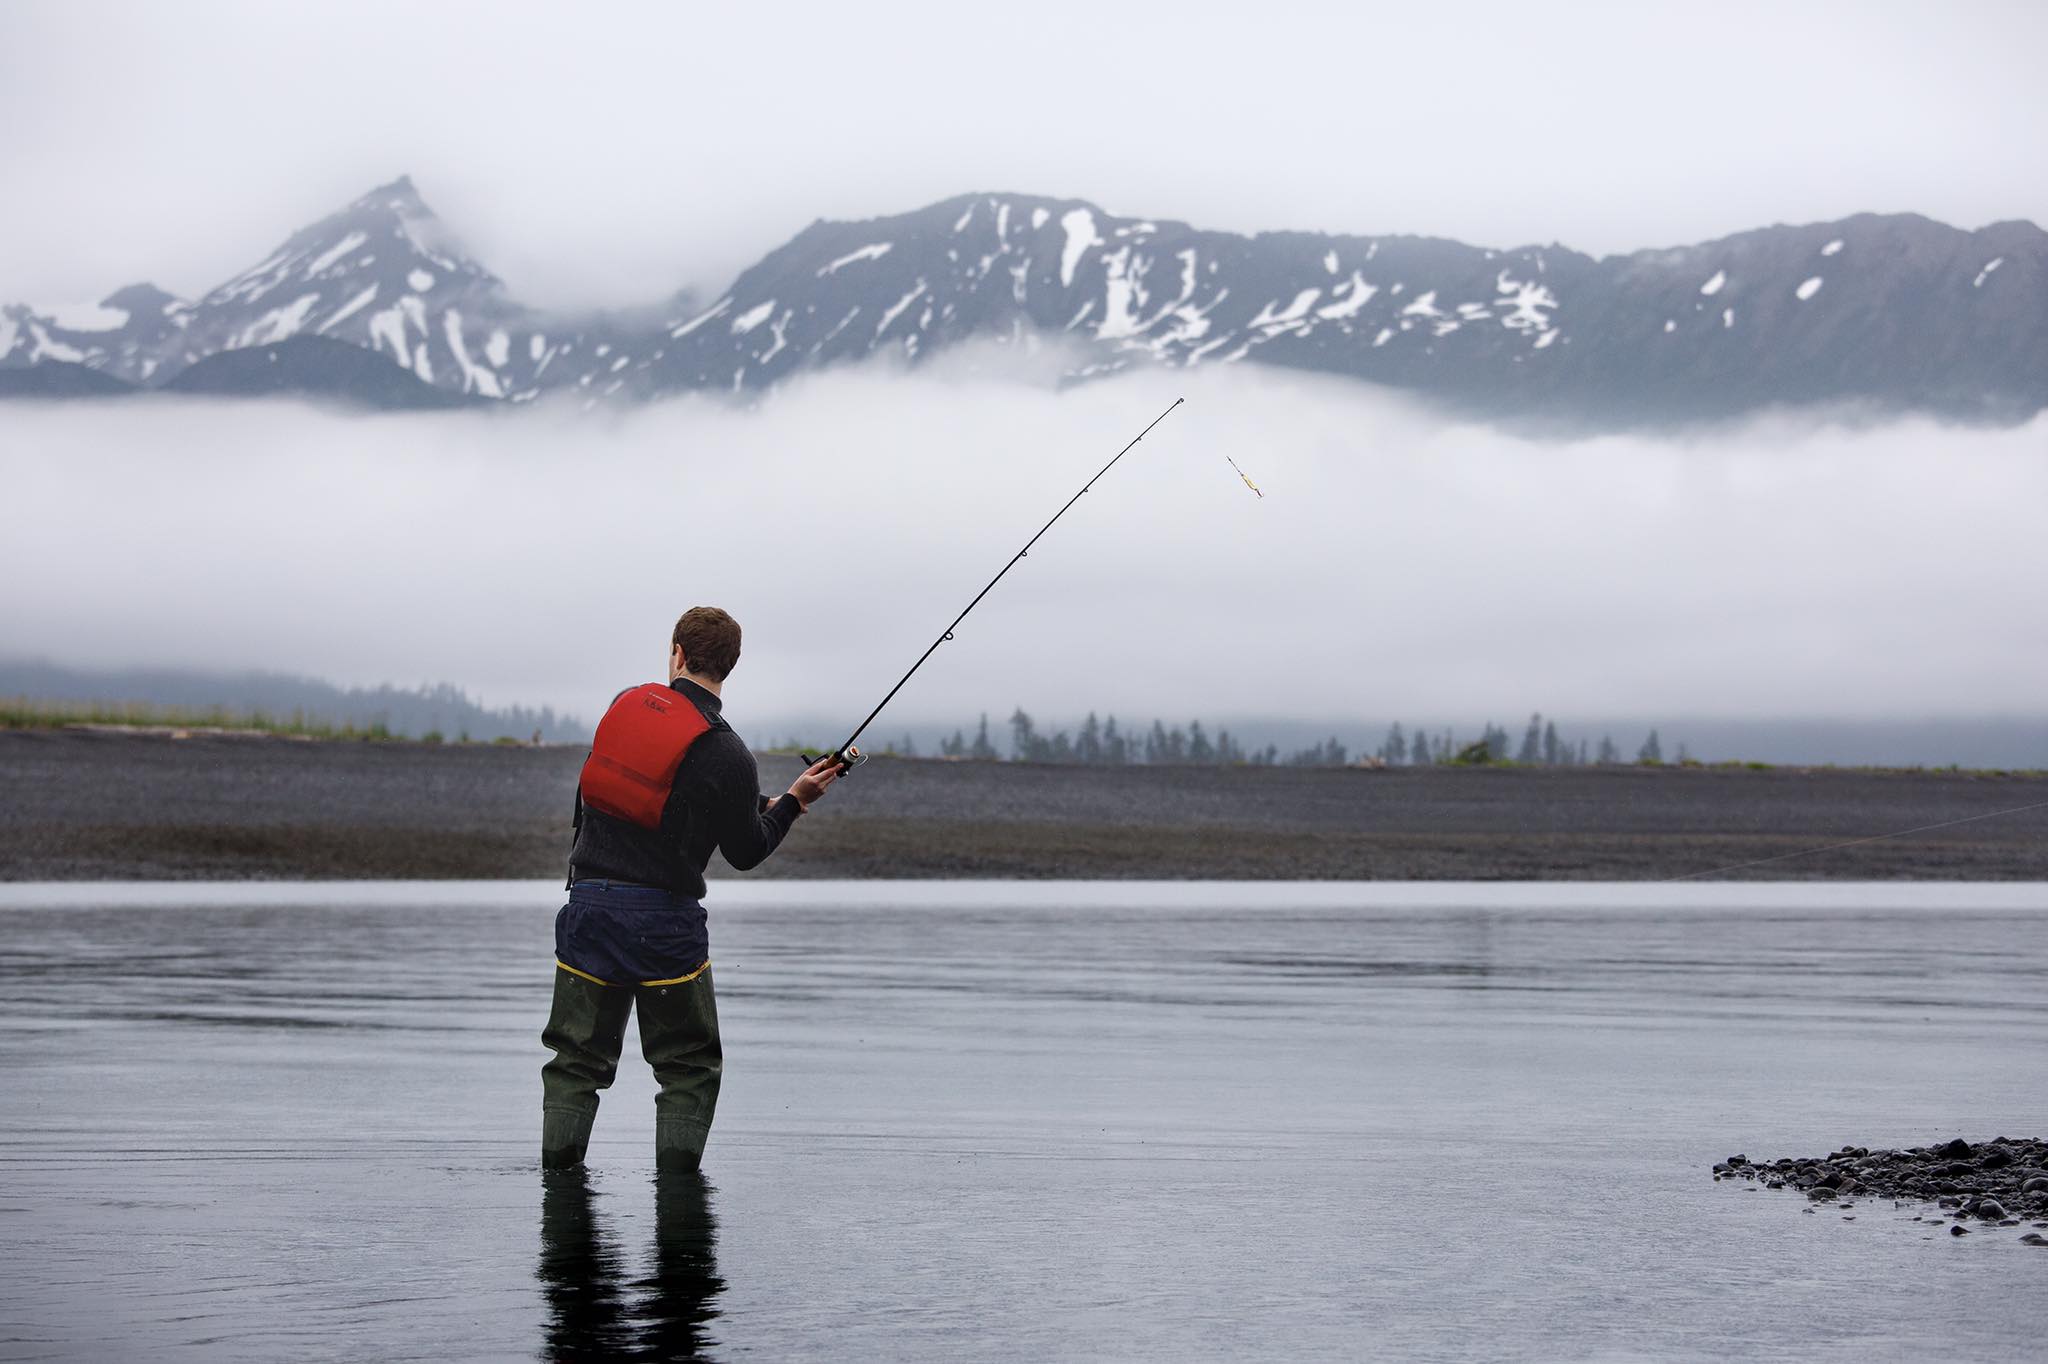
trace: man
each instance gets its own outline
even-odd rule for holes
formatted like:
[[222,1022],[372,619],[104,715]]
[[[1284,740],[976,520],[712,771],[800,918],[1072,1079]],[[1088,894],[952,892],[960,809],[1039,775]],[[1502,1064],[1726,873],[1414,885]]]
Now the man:
[[720,716],[722,684],[740,657],[741,627],[722,609],[696,606],[682,615],[673,632],[667,686],[649,684],[620,693],[604,716],[579,780],[567,902],[555,921],[557,963],[552,1010],[542,1040],[556,1055],[543,1068],[542,1164],[553,1169],[581,1165],[602,1091],[614,1079],[628,1016],[637,1003],[643,1052],[661,1088],[656,1100],[656,1157],[660,1170],[694,1170],[700,1162],[715,1109],[722,1066],[704,907],[704,870],[715,847],[737,871],[755,868],[775,850],[796,820],[846,769],[832,757],[812,765],[773,802],[760,793],[754,756]]

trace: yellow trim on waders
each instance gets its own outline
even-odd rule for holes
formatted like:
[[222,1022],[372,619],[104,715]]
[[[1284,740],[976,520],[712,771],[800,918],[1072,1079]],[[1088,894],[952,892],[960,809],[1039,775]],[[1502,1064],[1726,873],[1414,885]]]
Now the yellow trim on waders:
[[[660,987],[692,982],[709,969],[711,962],[707,960],[687,975],[674,978],[636,982],[641,987]],[[558,968],[580,978],[608,988],[626,988],[620,984],[604,980],[557,960]]]
[[706,972],[712,964],[707,960],[687,975],[670,979],[645,981],[639,982],[641,986],[655,987],[673,985],[692,982]]

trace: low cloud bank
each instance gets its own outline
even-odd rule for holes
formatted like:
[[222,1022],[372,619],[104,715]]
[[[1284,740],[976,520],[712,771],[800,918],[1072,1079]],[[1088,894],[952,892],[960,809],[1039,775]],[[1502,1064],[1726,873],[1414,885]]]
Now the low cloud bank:
[[1338,720],[1471,725],[1491,716],[1512,728],[1534,708],[1563,717],[1980,716],[2037,714],[2048,654],[2039,601],[2047,576],[2048,418],[2014,430],[1961,430],[1913,420],[1864,430],[1775,419],[1695,437],[1533,442],[1430,414],[1353,384],[1240,370],[1132,376],[1060,393],[951,365],[941,372],[835,371],[792,384],[752,411],[695,398],[612,416],[548,408],[517,413],[355,418],[290,404],[14,407],[0,412],[0,461],[13,511],[1,549],[0,651],[79,664],[283,669],[357,685],[451,681],[494,705],[514,701],[590,715],[615,688],[657,674],[673,617],[689,603],[722,603],[746,624],[747,652],[728,694],[743,728],[767,736],[823,715],[863,716],[947,621],[1081,483],[1177,395],[1189,399],[1046,535],[897,699],[879,730],[953,723],[1021,702],[1037,714]]

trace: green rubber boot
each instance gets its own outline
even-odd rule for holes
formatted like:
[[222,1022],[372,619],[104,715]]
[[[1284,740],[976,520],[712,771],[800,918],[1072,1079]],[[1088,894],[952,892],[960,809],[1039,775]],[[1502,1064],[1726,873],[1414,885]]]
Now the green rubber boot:
[[634,1000],[632,990],[603,985],[557,968],[552,1010],[541,1040],[556,1053],[543,1067],[542,1162],[545,1168],[567,1168],[583,1163],[599,1103],[599,1093],[613,1082],[622,1048],[624,1028]]

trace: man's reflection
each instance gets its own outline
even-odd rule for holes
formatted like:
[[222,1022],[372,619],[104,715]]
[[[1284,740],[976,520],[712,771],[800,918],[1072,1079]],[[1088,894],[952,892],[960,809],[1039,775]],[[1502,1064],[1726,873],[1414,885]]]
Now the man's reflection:
[[699,1172],[664,1172],[655,1180],[656,1227],[652,1274],[629,1283],[619,1249],[595,1212],[588,1174],[580,1168],[545,1172],[538,1276],[549,1311],[545,1358],[557,1360],[600,1359],[688,1359],[712,1343],[707,1325],[718,1315],[715,1300],[725,1286],[717,1274],[715,1255],[716,1227],[707,1183]]

